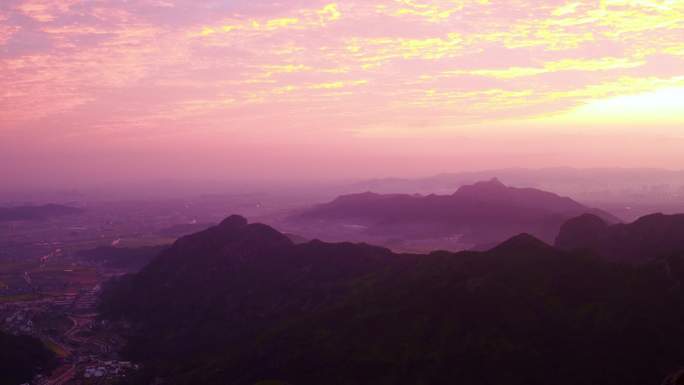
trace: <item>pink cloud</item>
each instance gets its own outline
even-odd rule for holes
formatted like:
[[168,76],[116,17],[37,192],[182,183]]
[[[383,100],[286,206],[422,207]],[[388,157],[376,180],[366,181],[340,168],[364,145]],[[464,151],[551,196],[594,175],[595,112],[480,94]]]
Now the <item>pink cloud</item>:
[[[366,147],[370,137],[421,137],[439,152],[441,138],[449,135],[482,138],[498,134],[510,139],[533,129],[523,127],[507,132],[496,128],[501,123],[556,114],[601,98],[682,85],[684,6],[675,2],[616,2],[606,6],[590,2],[482,1],[404,1],[396,0],[208,2],[153,0],[143,2],[14,0],[0,6],[0,132],[7,146],[37,146],[18,138],[57,135],[70,138],[68,145],[84,142],[108,152],[117,141],[146,143],[149,138],[177,138],[168,145],[208,144],[224,137],[231,137],[231,149],[245,147],[257,152],[259,137],[275,142],[268,152],[280,146],[290,156],[302,149],[297,142],[315,137],[322,147],[347,152]],[[571,163],[580,146],[553,155]],[[551,131],[566,135],[575,134],[569,127],[550,127]],[[36,139],[45,143],[41,151],[57,150],[51,139]],[[655,142],[643,140],[644,153]],[[410,153],[410,142],[401,142],[402,149]]]

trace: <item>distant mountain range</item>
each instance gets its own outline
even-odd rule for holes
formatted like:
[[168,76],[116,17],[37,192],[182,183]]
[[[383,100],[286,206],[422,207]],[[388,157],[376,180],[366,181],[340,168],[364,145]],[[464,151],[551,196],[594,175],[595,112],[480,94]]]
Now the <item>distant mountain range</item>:
[[643,263],[684,253],[684,215],[670,215],[656,214],[645,216],[630,224],[618,224],[610,225],[600,218],[594,215],[587,214],[568,221],[563,225],[555,243],[558,248],[566,250],[573,250],[578,249],[591,250],[610,260],[623,262],[638,263]]
[[81,214],[84,210],[79,208],[55,204],[45,204],[47,205],[32,206],[0,207],[0,221],[38,220],[42,220],[61,216]]
[[145,370],[126,381],[131,384],[149,384],[157,380],[169,385],[235,385],[452,384],[657,385],[684,365],[684,292],[684,254],[674,251],[663,258],[636,266],[609,261],[593,251],[562,251],[523,233],[486,252],[399,254],[364,244],[312,242],[295,244],[283,234],[264,224],[248,224],[244,217],[232,216],[213,228],[181,238],[139,273],[121,278],[106,285],[99,310],[105,319],[126,321],[129,342],[126,357],[145,363]]
[[354,190],[369,190],[384,193],[443,193],[454,190],[461,186],[496,177],[500,178],[507,183],[518,186],[527,186],[544,189],[549,189],[570,195],[585,194],[599,199],[603,198],[634,194],[645,195],[653,188],[661,188],[667,186],[684,194],[684,170],[670,170],[646,168],[592,168],[586,169],[566,167],[553,167],[537,169],[517,168],[498,169],[466,172],[443,173],[437,175],[419,178],[382,178],[360,181],[349,187]]
[[290,221],[303,226],[304,235],[325,237],[353,226],[368,235],[381,236],[404,239],[412,239],[459,236],[464,243],[473,245],[495,243],[520,233],[527,232],[548,242],[553,242],[562,223],[568,219],[586,213],[592,213],[611,223],[619,222],[617,218],[602,210],[589,208],[569,198],[536,189],[508,187],[496,179],[460,187],[453,195],[423,195],[363,193],[342,196],[329,203],[316,206],[292,217]]
[[594,207],[600,207],[625,220],[632,221],[642,216],[655,212],[661,212],[669,214],[684,212],[684,170],[671,170],[648,168],[585,168],[556,167],[538,169],[516,168],[447,173],[419,178],[385,178],[362,181],[348,186],[343,191],[347,192],[362,191],[373,191],[379,193],[399,193],[444,194],[452,192],[461,186],[498,176],[506,185],[531,187],[568,196]]

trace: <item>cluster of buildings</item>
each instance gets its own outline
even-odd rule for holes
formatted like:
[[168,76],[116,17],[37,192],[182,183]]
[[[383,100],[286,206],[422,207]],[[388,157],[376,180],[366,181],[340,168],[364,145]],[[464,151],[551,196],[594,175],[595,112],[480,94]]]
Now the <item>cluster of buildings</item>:
[[34,325],[32,319],[32,315],[28,311],[20,309],[8,316],[4,320],[4,324],[2,328],[3,329],[13,334],[33,334],[34,330]]
[[65,311],[73,306],[78,296],[78,293],[72,292],[68,292],[56,297],[52,300],[52,304],[55,310],[60,310]]
[[98,295],[102,287],[99,284],[91,289],[82,292],[82,294],[75,300],[74,305],[74,312],[86,312],[90,311],[94,309],[98,299]]
[[104,361],[97,364],[98,365],[88,366],[84,369],[83,377],[87,379],[94,378],[116,378],[125,376],[130,372],[138,369],[138,365],[132,363],[128,361]]

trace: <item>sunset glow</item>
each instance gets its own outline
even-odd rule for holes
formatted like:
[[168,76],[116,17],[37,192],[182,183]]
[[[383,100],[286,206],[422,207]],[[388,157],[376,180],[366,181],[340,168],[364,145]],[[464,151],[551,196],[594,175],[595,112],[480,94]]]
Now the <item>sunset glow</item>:
[[[684,0],[521,1],[465,0],[356,0],[335,2],[310,0],[139,1],[7,0],[0,5],[0,152],[0,175],[19,181],[26,172],[64,178],[78,174],[117,176],[118,167],[138,164],[141,175],[174,176],[168,167],[182,167],[203,177],[242,176],[256,172],[272,178],[290,169],[299,177],[332,173],[342,176],[383,174],[403,175],[471,168],[540,165],[684,167]],[[584,149],[589,142],[596,151],[588,155]],[[53,172],[58,165],[71,171]]]

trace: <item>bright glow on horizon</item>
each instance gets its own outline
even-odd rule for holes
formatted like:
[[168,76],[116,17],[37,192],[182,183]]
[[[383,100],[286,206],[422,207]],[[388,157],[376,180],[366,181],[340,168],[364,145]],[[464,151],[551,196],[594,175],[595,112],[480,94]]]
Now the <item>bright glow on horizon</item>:
[[[17,184],[30,178],[77,180],[82,176],[125,179],[125,171],[144,177],[182,173],[209,177],[276,176],[291,172],[314,178],[332,175],[398,175],[505,166],[641,166],[684,168],[682,129],[684,121],[684,0],[521,1],[453,0],[290,0],[219,0],[208,2],[160,0],[121,2],[110,0],[7,0],[0,5],[0,175]],[[597,152],[588,156],[582,144],[590,144]]]
[[684,124],[684,87],[666,88],[634,95],[617,96],[612,98],[598,100],[587,104],[577,109],[574,115],[587,122],[596,121],[604,123],[627,123],[670,124],[675,123]]
[[589,127],[595,129],[602,127],[608,127],[613,129],[617,126],[626,131],[636,128],[646,128],[660,133],[681,134],[681,129],[684,124],[684,87],[674,87],[670,88],[663,88],[652,91],[592,100],[571,110],[548,116],[536,117],[525,122],[539,126],[560,125],[578,127]]

